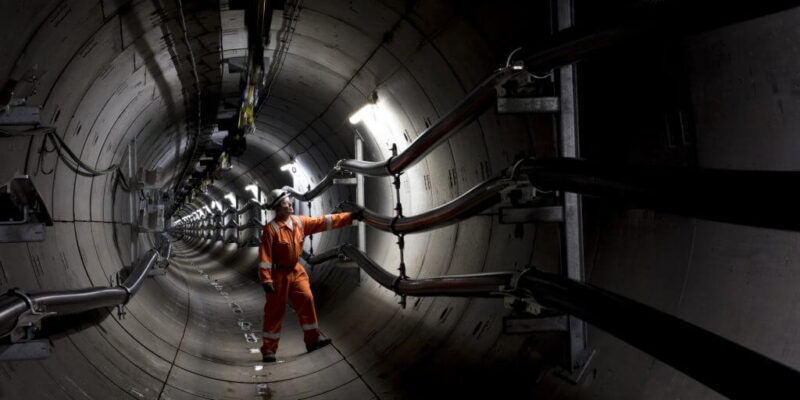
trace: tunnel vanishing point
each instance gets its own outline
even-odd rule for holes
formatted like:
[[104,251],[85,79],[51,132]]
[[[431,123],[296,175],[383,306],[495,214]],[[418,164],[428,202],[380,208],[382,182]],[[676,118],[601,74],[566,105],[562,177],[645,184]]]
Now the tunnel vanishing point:
[[[800,111],[800,2],[769,0],[739,3],[718,1],[464,0],[4,0],[0,2],[0,282],[0,399],[394,399],[441,398],[625,399],[798,398],[800,378],[800,189]],[[281,187],[292,195],[295,213],[314,217],[364,207],[364,221],[305,238],[301,263],[310,276],[321,331],[333,344],[307,353],[301,328],[290,305],[275,363],[261,360],[263,293],[257,274],[260,234],[275,214],[264,206],[266,194]]]

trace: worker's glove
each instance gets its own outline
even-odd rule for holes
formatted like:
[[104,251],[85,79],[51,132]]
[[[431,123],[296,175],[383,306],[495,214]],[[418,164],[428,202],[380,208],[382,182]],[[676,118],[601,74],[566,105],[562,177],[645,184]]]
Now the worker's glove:
[[351,215],[352,219],[358,220],[361,221],[364,219],[364,208],[360,208],[358,210],[352,211],[351,210]]
[[350,212],[353,219],[358,220],[364,220],[364,207],[354,203],[346,202],[342,202],[336,207],[335,212]]
[[275,291],[274,287],[272,282],[266,282],[268,283],[263,283],[262,285],[264,292],[268,294],[270,293],[274,293]]

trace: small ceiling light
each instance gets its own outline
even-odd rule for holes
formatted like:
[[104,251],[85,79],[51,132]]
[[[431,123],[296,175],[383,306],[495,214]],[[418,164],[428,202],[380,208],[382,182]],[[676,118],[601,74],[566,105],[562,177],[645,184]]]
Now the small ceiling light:
[[280,167],[280,170],[283,171],[288,171],[292,173],[293,174],[297,172],[297,168],[295,163],[294,162],[290,162]]
[[235,206],[236,202],[236,196],[231,192],[224,196],[230,203],[230,204]]
[[361,108],[349,117],[349,122],[355,125],[362,121],[368,115],[372,114],[374,105],[372,104],[366,104]]
[[258,186],[254,184],[250,184],[252,185],[247,185],[244,189],[253,193],[253,198],[256,199],[258,198],[259,190]]

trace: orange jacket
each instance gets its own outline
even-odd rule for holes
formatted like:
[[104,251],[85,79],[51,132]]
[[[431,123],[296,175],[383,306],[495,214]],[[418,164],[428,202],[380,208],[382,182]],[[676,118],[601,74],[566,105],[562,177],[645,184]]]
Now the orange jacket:
[[259,276],[262,283],[272,282],[272,268],[294,268],[303,250],[303,238],[307,235],[352,225],[351,213],[343,213],[326,215],[312,218],[300,215],[291,215],[285,223],[273,220],[266,224],[262,230],[259,254]]

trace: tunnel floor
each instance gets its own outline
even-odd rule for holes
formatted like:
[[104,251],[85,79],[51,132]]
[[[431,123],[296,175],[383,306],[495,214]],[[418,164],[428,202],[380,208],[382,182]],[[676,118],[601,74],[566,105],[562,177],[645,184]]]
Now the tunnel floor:
[[[185,284],[186,297],[174,297],[174,306],[185,308],[186,323],[179,350],[170,372],[163,394],[163,398],[193,398],[197,396],[212,398],[245,398],[260,394],[267,397],[296,398],[374,398],[369,388],[336,347],[336,343],[308,354],[302,339],[303,335],[295,313],[290,306],[284,319],[277,363],[262,363],[260,359],[261,329],[263,298],[260,287],[251,275],[257,248],[236,250],[236,244],[197,242],[191,245],[176,241],[174,257],[165,279]],[[324,335],[324,319],[321,323]]]

